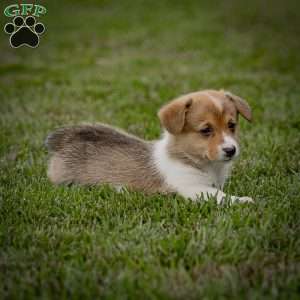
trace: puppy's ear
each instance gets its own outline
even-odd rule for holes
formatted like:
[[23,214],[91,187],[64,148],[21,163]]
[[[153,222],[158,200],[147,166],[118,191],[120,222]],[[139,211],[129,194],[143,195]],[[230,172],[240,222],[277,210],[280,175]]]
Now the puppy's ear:
[[243,99],[229,92],[225,91],[224,92],[225,96],[229,99],[234,102],[235,105],[237,110],[244,118],[250,122],[252,121],[252,114],[251,109],[247,102]]
[[164,106],[159,110],[158,115],[158,116],[163,127],[167,129],[168,132],[175,135],[181,133],[185,124],[187,111],[189,110],[192,104],[192,99],[190,98],[184,99],[181,98],[174,100]]

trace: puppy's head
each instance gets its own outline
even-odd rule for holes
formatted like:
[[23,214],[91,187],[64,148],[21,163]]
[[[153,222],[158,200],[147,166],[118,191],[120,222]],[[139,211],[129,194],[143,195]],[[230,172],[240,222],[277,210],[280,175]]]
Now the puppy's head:
[[160,109],[158,115],[162,125],[172,136],[172,151],[183,154],[195,161],[203,160],[214,161],[229,161],[239,155],[238,134],[238,116],[239,114],[249,121],[251,121],[251,110],[246,101],[237,96],[225,91],[206,90],[185,95],[172,101]]

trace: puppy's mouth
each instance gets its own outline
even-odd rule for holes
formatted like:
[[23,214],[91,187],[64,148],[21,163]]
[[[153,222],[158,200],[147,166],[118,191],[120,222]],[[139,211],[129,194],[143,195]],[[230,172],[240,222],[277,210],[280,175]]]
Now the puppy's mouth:
[[239,155],[235,155],[233,156],[225,156],[224,159],[223,157],[221,161],[228,162],[235,160],[238,156]]
[[196,156],[183,152],[182,154],[182,158],[183,158],[187,161],[193,165],[198,167],[202,166],[206,162],[215,162],[224,163],[228,163],[234,160],[237,156],[235,155],[230,157],[214,158],[212,159],[207,153],[204,155],[200,156]]
[[217,162],[224,163],[230,162],[236,159],[237,157],[237,155],[233,155],[235,156],[225,156],[214,159],[209,159],[211,158],[207,157],[209,161],[213,162]]
[[216,163],[226,163],[224,164],[232,162],[234,159],[235,158],[224,158],[220,159],[208,160],[209,162]]
[[222,161],[226,162],[230,162],[230,161],[234,160],[235,157],[227,157],[222,160]]

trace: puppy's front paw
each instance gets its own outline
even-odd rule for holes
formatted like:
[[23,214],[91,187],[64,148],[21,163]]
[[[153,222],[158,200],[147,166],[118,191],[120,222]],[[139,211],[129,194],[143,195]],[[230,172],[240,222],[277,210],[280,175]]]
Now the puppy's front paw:
[[244,196],[246,197],[238,197],[237,201],[241,203],[254,203],[254,200],[250,197]]

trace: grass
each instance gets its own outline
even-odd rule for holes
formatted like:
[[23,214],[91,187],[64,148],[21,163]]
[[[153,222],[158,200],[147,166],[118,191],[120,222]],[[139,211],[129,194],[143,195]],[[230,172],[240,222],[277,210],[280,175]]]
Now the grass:
[[[40,19],[47,26],[38,49],[25,48],[11,49],[5,34],[1,38],[0,98],[0,299],[96,299],[299,299],[300,287],[300,103],[300,40],[299,3],[295,1],[250,1],[169,1],[88,1],[44,1],[49,13]],[[253,197],[256,201],[254,205],[217,206],[214,201],[194,204],[179,197],[145,196],[139,193],[118,194],[108,187],[54,187],[46,178],[47,155],[42,142],[48,133],[61,125],[100,121],[118,126],[147,139],[159,138],[160,131],[156,112],[163,103],[181,94],[205,88],[223,88],[245,97],[253,108],[254,124],[242,123],[242,154],[226,187],[228,193]],[[7,21],[3,16],[2,25]]]

